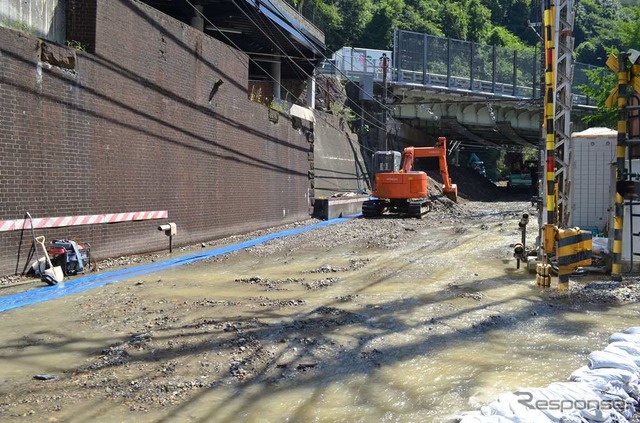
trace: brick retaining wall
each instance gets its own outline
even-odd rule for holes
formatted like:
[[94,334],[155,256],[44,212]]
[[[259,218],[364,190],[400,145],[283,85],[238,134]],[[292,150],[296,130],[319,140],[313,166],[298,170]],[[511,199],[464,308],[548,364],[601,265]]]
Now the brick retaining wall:
[[[77,215],[152,210],[169,210],[169,220],[178,223],[177,246],[307,218],[309,209],[308,142],[304,134],[293,127],[286,116],[277,114],[277,124],[270,120],[267,107],[248,101],[247,56],[143,4],[127,0],[95,1],[95,34],[74,37],[96,43],[87,49],[95,54],[61,48],[57,55],[76,55],[74,68],[70,70],[40,62],[41,41],[33,37],[10,29],[0,28],[0,220],[22,218],[27,210],[35,217]],[[94,256],[98,258],[165,249],[168,241],[156,228],[158,221],[136,222],[42,230],[47,239],[70,238],[92,243]],[[0,275],[22,270],[24,262],[17,262],[20,232],[0,232]],[[31,238],[26,232],[21,257],[27,253]],[[213,89],[219,79],[222,83],[214,94]]]

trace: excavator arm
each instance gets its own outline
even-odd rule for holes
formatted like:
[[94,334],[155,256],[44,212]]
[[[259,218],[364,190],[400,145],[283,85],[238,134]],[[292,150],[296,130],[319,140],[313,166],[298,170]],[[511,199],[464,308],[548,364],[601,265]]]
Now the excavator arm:
[[439,137],[435,146],[433,147],[408,147],[403,150],[403,159],[402,172],[408,172],[413,169],[415,158],[422,158],[437,157],[439,162],[439,169],[444,187],[443,191],[445,195],[453,201],[457,201],[457,185],[453,184],[449,175],[446,157],[447,153],[445,137]]

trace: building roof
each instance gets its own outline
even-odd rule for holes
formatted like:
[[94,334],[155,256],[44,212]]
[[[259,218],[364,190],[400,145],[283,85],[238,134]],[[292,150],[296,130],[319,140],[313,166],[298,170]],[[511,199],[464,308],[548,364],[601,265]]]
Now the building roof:
[[575,132],[571,134],[571,138],[617,138],[618,132],[614,130],[608,128],[602,127],[596,127],[594,128],[589,128],[583,131],[579,132]]

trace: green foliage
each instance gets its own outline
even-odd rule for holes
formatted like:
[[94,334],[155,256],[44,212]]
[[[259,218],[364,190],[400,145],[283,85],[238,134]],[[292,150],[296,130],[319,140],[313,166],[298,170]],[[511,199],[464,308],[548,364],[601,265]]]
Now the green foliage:
[[533,37],[535,34],[528,28],[527,21],[531,19],[532,5],[531,0],[510,0],[507,10],[505,21],[501,23],[503,25],[511,32],[518,35],[521,39],[537,42],[537,37]]
[[487,37],[487,44],[506,47],[507,48],[515,50],[519,50],[527,48],[523,41],[505,28],[500,26],[496,26],[491,29]]
[[406,0],[406,6],[398,26],[400,29],[440,36],[444,36],[439,24],[441,7],[439,3],[432,3],[425,1],[416,1]]
[[272,99],[272,100],[267,103],[266,102],[267,107],[271,109],[281,113],[285,113],[287,112],[285,107],[280,103]]
[[257,88],[253,86],[249,95],[249,100],[258,103],[263,103],[264,101],[264,97],[262,93],[262,89],[261,88]]
[[491,11],[478,0],[467,0],[465,7],[469,14],[468,27],[469,27],[468,34],[468,40],[475,42],[482,42],[485,40],[490,28],[490,23]]
[[469,29],[469,17],[461,4],[454,2],[449,2],[445,4],[442,15],[442,25],[445,36],[452,38],[463,40],[466,40]]
[[[390,49],[393,44],[393,30],[399,29],[506,47],[520,51],[524,48],[541,45],[539,36],[544,30],[539,26],[532,30],[528,23],[542,23],[540,0],[312,0],[304,0],[306,4],[314,1],[326,24],[325,34],[328,51],[335,51],[344,46],[361,47],[373,49]],[[614,47],[621,50],[631,48],[640,49],[640,7],[637,0],[581,0],[575,3],[574,47],[576,60],[598,66],[604,63],[607,49]],[[297,0],[293,3],[300,6],[303,0]]]
[[[575,52],[576,59],[581,62],[598,65],[602,65],[606,57],[606,49],[613,47],[619,48],[621,44],[620,34],[617,29],[620,23],[621,11],[619,0],[582,0],[576,9],[576,14],[574,32],[576,49]],[[590,45],[582,47],[583,42],[588,42]]]
[[67,40],[66,43],[67,46],[72,48],[78,51],[86,52],[86,48],[80,41],[72,40]]
[[318,8],[324,16],[326,41],[329,50],[334,51],[344,46],[353,46],[378,49],[388,49],[392,47],[394,29],[399,29],[448,37],[481,43],[486,43],[487,39],[496,23],[494,17],[500,16],[498,25],[504,28],[503,32],[510,30],[513,37],[520,37],[524,44],[533,44],[539,42],[534,33],[526,27],[526,21],[531,16],[532,0],[451,0],[443,2],[439,0],[315,0]]
[[340,16],[339,22],[334,20],[334,24],[338,24],[340,26],[335,26],[328,32],[329,44],[337,46],[332,50],[336,50],[344,46],[378,48],[375,46],[362,44],[361,39],[366,27],[371,21],[375,8],[372,0],[348,0],[329,3]]
[[616,27],[616,31],[621,43],[620,50],[626,50],[632,48],[640,51],[640,7],[636,6],[623,9],[620,21]]
[[26,23],[26,22],[13,20],[3,17],[0,20],[0,26],[13,29],[34,35],[37,35],[37,29],[33,26]]
[[332,114],[347,122],[352,122],[356,120],[356,116],[352,109],[342,104],[334,102],[330,105],[330,109]]
[[582,121],[592,126],[599,126],[612,128],[616,127],[618,116],[617,108],[607,108],[605,104],[605,100],[616,86],[617,82],[617,78],[615,73],[609,69],[604,67],[585,71],[589,80],[589,84],[578,86],[576,88],[580,89],[583,94],[595,100],[597,107],[597,111],[589,115],[585,116]]
[[399,26],[401,14],[405,6],[404,0],[381,0],[372,15],[370,20],[366,26],[361,38],[363,45],[375,45],[383,49],[390,49],[393,44],[393,30]]

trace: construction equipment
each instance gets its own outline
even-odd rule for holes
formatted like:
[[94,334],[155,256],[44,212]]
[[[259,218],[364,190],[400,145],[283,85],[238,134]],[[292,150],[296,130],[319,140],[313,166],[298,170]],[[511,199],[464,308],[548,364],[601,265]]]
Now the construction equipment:
[[446,156],[446,137],[439,137],[435,147],[406,147],[402,154],[396,151],[379,151],[373,154],[373,164],[374,174],[372,198],[364,202],[362,208],[363,217],[375,217],[387,212],[402,214],[420,218],[431,209],[428,191],[427,174],[422,171],[413,170],[415,161],[422,158],[437,159],[439,169],[444,186],[443,194],[453,201],[457,201],[457,186],[451,182],[448,171]]
[[486,172],[486,168],[484,162],[474,153],[472,153],[468,161],[468,167],[469,167],[477,172],[481,175],[485,177],[487,176]]
[[64,240],[53,240],[47,248],[47,253],[50,257],[52,265],[61,267],[65,276],[75,275],[89,269],[90,265],[90,245],[70,240],[62,239]]
[[537,186],[537,172],[538,164],[537,160],[527,160],[525,161],[520,153],[511,153],[506,156],[510,163],[509,164],[510,171],[508,177],[507,188],[516,191],[533,191],[533,188]]
[[47,265],[48,266],[44,270],[40,275],[43,281],[50,285],[56,285],[64,280],[64,276],[62,268],[59,266],[53,266],[48,254],[44,241],[45,241],[45,236],[38,236],[35,240],[41,247],[43,251]]

